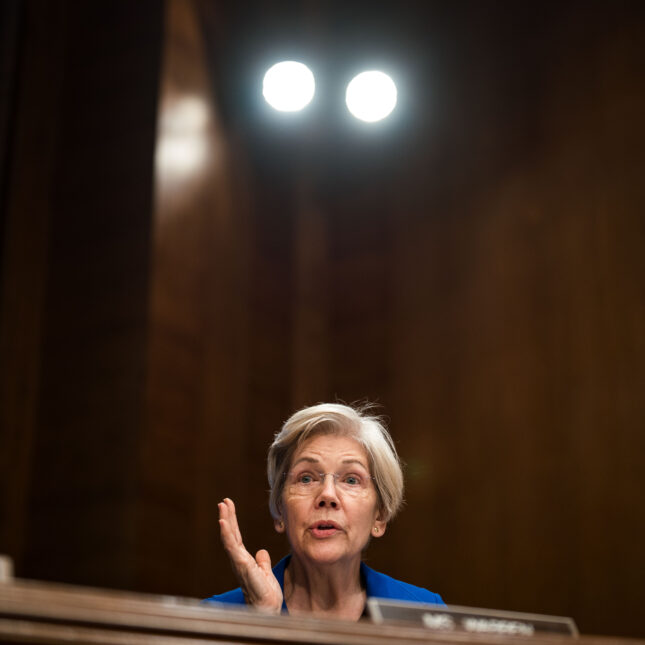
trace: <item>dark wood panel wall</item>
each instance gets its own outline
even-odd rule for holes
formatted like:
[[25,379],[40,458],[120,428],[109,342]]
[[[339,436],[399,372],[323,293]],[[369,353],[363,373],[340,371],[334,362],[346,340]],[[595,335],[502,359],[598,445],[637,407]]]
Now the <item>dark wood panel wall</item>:
[[[550,2],[532,6],[510,2],[412,2],[404,9],[378,5],[367,15],[343,4],[315,3],[282,7],[202,1],[62,3],[18,2],[14,93],[3,99],[2,122],[12,126],[4,150],[2,309],[2,490],[0,549],[15,557],[18,575],[199,597],[235,584],[219,545],[215,503],[227,495],[237,500],[248,548],[268,547],[276,560],[287,548],[268,518],[263,457],[273,434],[294,408],[324,400],[374,400],[382,404],[406,465],[407,508],[365,555],[372,566],[440,592],[452,603],[574,615],[583,631],[641,636],[643,553],[645,303],[644,86],[643,10],[639,2]],[[308,59],[319,78],[318,100],[292,121],[270,113],[253,90],[268,59],[283,55]],[[380,128],[359,127],[343,112],[342,91],[352,72],[377,59],[399,74],[401,102],[391,119]]]
[[117,586],[133,586],[134,505],[145,377],[154,148],[163,14],[161,3],[63,2],[20,2],[16,89],[10,103],[12,144],[7,151],[7,198],[4,204],[5,239],[2,294],[2,444],[3,476],[2,547],[16,559],[18,575]]

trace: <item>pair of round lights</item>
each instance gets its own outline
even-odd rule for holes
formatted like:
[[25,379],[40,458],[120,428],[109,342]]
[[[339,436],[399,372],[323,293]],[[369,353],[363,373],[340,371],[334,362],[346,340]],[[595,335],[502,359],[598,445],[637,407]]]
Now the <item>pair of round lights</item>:
[[[287,112],[299,111],[310,103],[315,93],[315,82],[313,73],[306,65],[295,61],[283,61],[274,65],[266,72],[263,82],[263,97],[276,110]],[[346,104],[349,110],[356,118],[368,122],[375,122],[383,119],[391,113],[397,103],[397,89],[392,79],[386,74],[380,71],[365,71],[354,77],[346,88]]]

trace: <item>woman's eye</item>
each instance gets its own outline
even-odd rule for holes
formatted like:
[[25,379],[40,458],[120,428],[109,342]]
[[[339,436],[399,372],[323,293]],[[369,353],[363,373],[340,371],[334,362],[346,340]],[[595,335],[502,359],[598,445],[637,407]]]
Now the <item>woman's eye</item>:
[[361,482],[361,480],[360,476],[352,474],[345,476],[344,481],[347,484],[351,486],[359,486]]
[[304,484],[311,484],[314,480],[313,476],[309,473],[304,473],[300,475],[299,475],[297,479],[298,482]]

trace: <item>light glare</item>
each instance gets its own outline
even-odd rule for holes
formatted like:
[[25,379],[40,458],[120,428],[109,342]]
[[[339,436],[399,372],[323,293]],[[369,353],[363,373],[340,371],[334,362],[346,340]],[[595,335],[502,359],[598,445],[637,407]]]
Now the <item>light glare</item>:
[[313,74],[309,68],[303,64],[295,61],[283,61],[274,65],[266,72],[263,82],[263,95],[266,101],[276,110],[290,112],[299,111],[309,104],[315,93],[315,82]]
[[397,102],[397,88],[392,78],[383,72],[374,70],[363,72],[354,77],[347,87],[346,96],[346,103],[349,110],[356,118],[368,122],[374,122],[384,119],[392,112]]
[[205,100],[197,96],[187,95],[174,100],[165,100],[162,110],[159,133],[156,151],[156,161],[158,172],[164,174],[164,181],[183,180],[196,175],[205,168],[208,157],[208,147],[206,137],[210,123],[209,107]]

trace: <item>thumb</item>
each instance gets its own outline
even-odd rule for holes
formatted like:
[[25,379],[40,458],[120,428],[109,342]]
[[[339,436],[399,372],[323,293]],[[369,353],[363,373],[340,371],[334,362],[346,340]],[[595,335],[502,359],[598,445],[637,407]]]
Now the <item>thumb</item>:
[[271,573],[271,559],[269,554],[267,550],[261,548],[256,554],[255,559],[258,565],[261,569],[267,573]]

